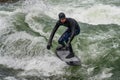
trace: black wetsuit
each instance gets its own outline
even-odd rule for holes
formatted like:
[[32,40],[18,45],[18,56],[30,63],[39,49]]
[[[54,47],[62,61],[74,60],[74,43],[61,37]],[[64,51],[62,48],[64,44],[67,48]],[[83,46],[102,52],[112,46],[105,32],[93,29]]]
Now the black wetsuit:
[[71,18],[66,18],[66,19],[65,23],[61,23],[60,20],[58,20],[51,34],[49,39],[49,43],[52,43],[52,39],[53,39],[55,33],[59,27],[60,26],[62,25],[63,26],[67,27],[67,30],[63,33],[61,37],[59,38],[58,43],[64,46],[65,46],[65,41],[68,45],[69,43],[70,45],[71,50],[69,51],[73,52],[71,45],[71,42],[73,40],[74,36],[78,35],[80,32],[80,28],[76,20],[75,20]]

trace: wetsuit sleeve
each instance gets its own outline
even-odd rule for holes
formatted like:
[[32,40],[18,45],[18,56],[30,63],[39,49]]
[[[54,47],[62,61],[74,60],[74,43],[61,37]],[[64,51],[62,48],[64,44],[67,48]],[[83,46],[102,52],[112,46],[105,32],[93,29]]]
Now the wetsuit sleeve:
[[71,43],[72,39],[73,40],[75,32],[75,22],[73,21],[70,22],[71,28],[71,35],[69,39],[68,44]]
[[51,44],[55,33],[59,27],[60,26],[59,22],[57,22],[51,33],[48,43],[49,44]]

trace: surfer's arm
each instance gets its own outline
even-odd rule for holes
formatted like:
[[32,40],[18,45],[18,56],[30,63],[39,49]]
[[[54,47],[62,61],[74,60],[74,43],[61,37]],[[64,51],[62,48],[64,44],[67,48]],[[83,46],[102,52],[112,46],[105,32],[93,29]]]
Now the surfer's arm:
[[59,26],[59,22],[58,21],[53,29],[49,39],[48,44],[51,44],[55,33],[60,25]]
[[70,44],[74,37],[75,31],[75,22],[73,21],[69,24],[71,24],[71,35],[67,44]]

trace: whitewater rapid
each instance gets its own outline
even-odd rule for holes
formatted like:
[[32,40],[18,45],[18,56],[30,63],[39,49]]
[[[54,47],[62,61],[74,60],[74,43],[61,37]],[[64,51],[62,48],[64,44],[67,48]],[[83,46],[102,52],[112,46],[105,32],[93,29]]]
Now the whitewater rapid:
[[[114,31],[120,28],[111,28],[113,27],[111,24],[116,24],[114,25],[119,27],[120,23],[120,7],[115,5],[103,4],[96,0],[74,0],[76,1],[69,0],[64,2],[62,1],[64,0],[56,2],[58,1],[49,0],[51,1],[45,0],[27,0],[18,2],[13,4],[9,4],[8,7],[5,5],[0,5],[0,60],[0,64],[4,65],[10,68],[17,69],[23,69],[23,71],[16,75],[21,76],[39,76],[37,77],[43,76],[47,77],[57,75],[62,75],[67,74],[68,76],[72,74],[72,70],[71,68],[71,72],[66,73],[66,69],[69,69],[69,66],[62,61],[57,58],[54,52],[54,48],[56,47],[58,38],[59,38],[60,34],[60,32],[57,33],[54,38],[53,44],[55,45],[52,50],[48,50],[46,49],[47,41],[46,39],[48,39],[52,29],[54,27],[55,23],[58,19],[58,15],[60,11],[65,13],[67,17],[71,17],[76,19],[82,28],[81,34],[75,39],[77,41],[73,45],[76,53],[80,58],[83,63],[82,62],[83,67],[81,70],[87,75],[91,75],[91,74],[96,68],[97,62],[95,66],[94,65],[89,67],[89,62],[87,65],[87,60],[91,59],[95,60],[100,59],[101,55],[107,56],[104,54],[107,49],[107,45],[103,46],[105,40],[106,42],[113,39],[112,50],[113,48],[115,49],[119,47],[119,35],[116,34],[120,32],[118,31]],[[105,67],[106,68],[101,68],[101,72],[94,76],[91,76],[84,79],[92,80],[96,79],[100,80],[111,77],[114,74],[109,71],[112,71],[112,67],[109,68]],[[111,29],[107,28],[105,32],[100,26],[109,27],[109,24]],[[80,69],[76,74],[76,75],[80,73]],[[115,37],[116,42],[113,40]],[[98,30],[97,28],[93,27],[98,27]],[[92,27],[92,30],[91,28],[88,27]]]

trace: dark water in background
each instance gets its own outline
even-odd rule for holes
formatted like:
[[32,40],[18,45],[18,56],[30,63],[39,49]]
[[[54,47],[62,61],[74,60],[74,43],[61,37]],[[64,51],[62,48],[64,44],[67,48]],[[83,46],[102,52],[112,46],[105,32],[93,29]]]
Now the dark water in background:
[[[120,53],[120,14],[120,0],[84,0],[66,0],[68,1],[60,0],[27,0],[11,4],[1,4],[0,7],[0,65],[0,80],[120,80]],[[54,38],[52,51],[49,51],[46,49],[47,41],[49,37],[50,33],[56,22],[58,18],[57,15],[61,11],[66,13],[66,16],[74,18],[78,21],[81,28],[81,34],[76,37],[72,42],[74,50],[77,56],[81,59],[82,63],[82,67],[71,67],[67,65],[56,57],[54,53],[54,50],[57,45],[57,41],[58,39],[65,29],[61,26]]]

